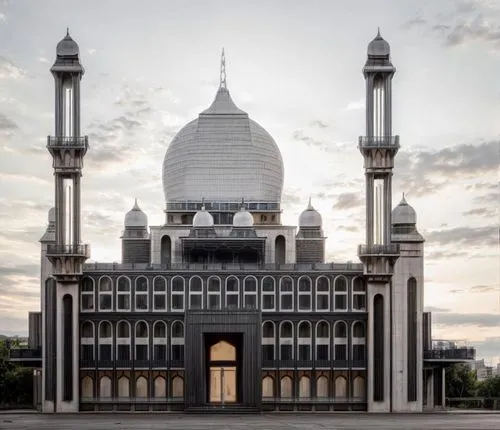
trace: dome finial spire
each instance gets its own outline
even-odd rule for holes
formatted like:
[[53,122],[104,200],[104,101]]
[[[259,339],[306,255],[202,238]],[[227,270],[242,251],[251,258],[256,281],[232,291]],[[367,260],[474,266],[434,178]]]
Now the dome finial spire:
[[312,205],[311,198],[311,196],[309,196],[308,204],[307,208],[308,210],[312,210],[314,209]]
[[67,35],[65,36],[69,36],[69,26],[67,26]]
[[135,201],[134,203],[133,210],[140,210],[139,206],[138,205],[137,197],[135,197]]
[[381,37],[380,31],[380,27],[377,27],[377,37]]
[[225,59],[225,55],[224,48],[222,48],[221,60],[220,73],[220,88],[227,88],[226,83],[226,78]]

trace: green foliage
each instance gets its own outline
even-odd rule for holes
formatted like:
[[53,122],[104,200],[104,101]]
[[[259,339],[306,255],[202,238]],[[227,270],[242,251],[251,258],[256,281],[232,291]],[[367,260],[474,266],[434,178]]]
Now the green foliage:
[[491,398],[492,397],[500,398],[500,376],[494,376],[478,383],[478,387],[477,394],[478,396]]
[[0,340],[0,408],[7,407],[14,407],[19,405],[28,406],[33,405],[33,373],[32,369],[28,368],[19,367],[8,361],[8,350],[4,340]]
[[451,398],[474,397],[476,393],[477,384],[475,372],[471,371],[469,367],[465,365],[458,364],[446,369],[446,396]]

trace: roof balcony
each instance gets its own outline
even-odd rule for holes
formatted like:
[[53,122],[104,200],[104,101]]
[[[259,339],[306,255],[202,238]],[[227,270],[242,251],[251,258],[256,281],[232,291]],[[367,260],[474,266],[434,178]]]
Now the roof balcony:
[[442,340],[433,340],[431,349],[424,350],[424,360],[428,362],[441,363],[461,363],[475,360],[476,352],[475,348],[466,345],[462,342]]
[[360,149],[369,148],[382,148],[399,149],[400,145],[399,142],[399,136],[360,136],[358,142],[358,146]]
[[52,136],[47,136],[47,148],[52,149],[74,148],[77,149],[88,149],[88,136],[75,137],[71,136],[72,137]]

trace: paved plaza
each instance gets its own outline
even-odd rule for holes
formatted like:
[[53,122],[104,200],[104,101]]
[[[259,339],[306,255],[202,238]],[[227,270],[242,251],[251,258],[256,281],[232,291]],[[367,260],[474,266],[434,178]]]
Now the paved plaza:
[[15,414],[0,414],[0,430],[18,430],[31,429],[44,430],[48,429],[61,430],[161,430],[252,430],[323,429],[328,430],[339,429],[354,429],[358,430],[371,429],[397,430],[408,429],[418,430],[429,429],[451,430],[462,429],[476,430],[489,429],[500,429],[500,414],[458,413],[409,414],[274,414],[252,415],[193,415],[171,414],[89,414],[67,415]]

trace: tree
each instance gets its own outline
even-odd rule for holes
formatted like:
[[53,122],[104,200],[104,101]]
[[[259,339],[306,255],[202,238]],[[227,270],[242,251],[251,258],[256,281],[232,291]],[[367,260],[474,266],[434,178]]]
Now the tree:
[[499,376],[495,376],[487,379],[478,383],[478,396],[491,398],[492,397],[500,397],[500,374]]
[[461,364],[458,364],[446,369],[446,396],[453,398],[474,397],[476,394],[476,388],[477,384],[475,372],[471,371],[468,366]]

